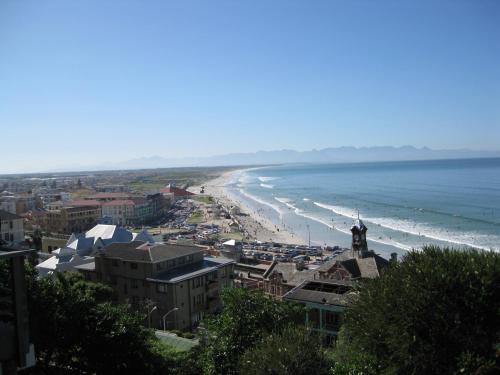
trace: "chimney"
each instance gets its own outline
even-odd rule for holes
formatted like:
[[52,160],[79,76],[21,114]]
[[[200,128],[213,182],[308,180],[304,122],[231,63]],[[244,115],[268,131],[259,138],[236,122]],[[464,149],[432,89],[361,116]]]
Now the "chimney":
[[397,253],[393,252],[392,254],[391,252],[391,262],[397,262]]

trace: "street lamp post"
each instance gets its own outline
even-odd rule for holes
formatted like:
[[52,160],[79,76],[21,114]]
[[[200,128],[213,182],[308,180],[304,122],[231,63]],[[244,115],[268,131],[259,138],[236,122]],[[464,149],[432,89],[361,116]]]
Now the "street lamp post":
[[151,328],[151,315],[156,309],[157,311],[157,306],[154,306],[148,313],[148,327]]
[[179,308],[175,307],[174,308],[170,310],[162,317],[163,323],[163,330],[166,331],[166,317],[171,313],[175,311],[179,310]]

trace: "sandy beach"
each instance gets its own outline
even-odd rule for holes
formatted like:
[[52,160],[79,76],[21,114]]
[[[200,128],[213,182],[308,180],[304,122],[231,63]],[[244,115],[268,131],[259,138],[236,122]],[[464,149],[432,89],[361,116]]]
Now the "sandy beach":
[[[233,174],[239,171],[229,171],[214,179],[209,181],[204,185],[205,189],[205,194],[211,196],[222,205],[228,208],[236,205],[244,215],[238,215],[237,218],[251,239],[266,242],[272,242],[301,245],[306,244],[304,239],[282,228],[278,228],[275,224],[265,217],[255,212],[241,201],[237,201],[228,194],[225,187],[231,179]],[[193,186],[187,189],[195,193],[199,193],[201,187],[197,186]]]

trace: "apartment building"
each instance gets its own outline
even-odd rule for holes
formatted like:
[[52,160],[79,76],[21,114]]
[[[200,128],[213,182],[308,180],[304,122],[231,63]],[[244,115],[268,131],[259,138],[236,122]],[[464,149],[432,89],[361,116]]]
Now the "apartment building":
[[48,210],[41,221],[41,226],[43,230],[49,232],[70,234],[74,232],[83,232],[89,229],[95,225],[100,216],[100,208],[96,206],[92,206],[61,207],[60,209]]
[[131,199],[127,200],[113,200],[102,202],[101,206],[102,212],[102,217],[109,218],[111,224],[118,225],[126,225],[132,222],[134,217],[135,209],[135,203]]
[[0,209],[0,242],[3,242],[11,244],[15,244],[24,241],[24,236],[23,219],[16,215],[6,211]]
[[114,243],[94,252],[94,263],[74,267],[84,274],[88,280],[102,282],[114,288],[116,301],[130,303],[137,309],[147,313],[149,320],[148,324],[156,328],[191,330],[208,313],[215,313],[221,306],[220,296],[223,288],[233,286],[234,261],[229,259],[205,257],[201,247],[172,244],[163,244],[135,241],[128,243]]

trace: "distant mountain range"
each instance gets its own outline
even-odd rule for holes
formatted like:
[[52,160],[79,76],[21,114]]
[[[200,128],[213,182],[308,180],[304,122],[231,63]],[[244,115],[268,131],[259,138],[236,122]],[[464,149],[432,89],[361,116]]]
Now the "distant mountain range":
[[221,166],[256,165],[295,163],[333,163],[356,162],[383,161],[424,160],[493,157],[500,157],[500,151],[477,151],[465,149],[445,150],[434,150],[426,147],[418,148],[411,146],[394,147],[388,146],[386,147],[343,147],[306,151],[285,150],[269,151],[260,151],[252,153],[236,153],[196,158],[167,158],[156,156],[139,158],[100,167],[99,169],[133,169],[179,167],[200,166]]

